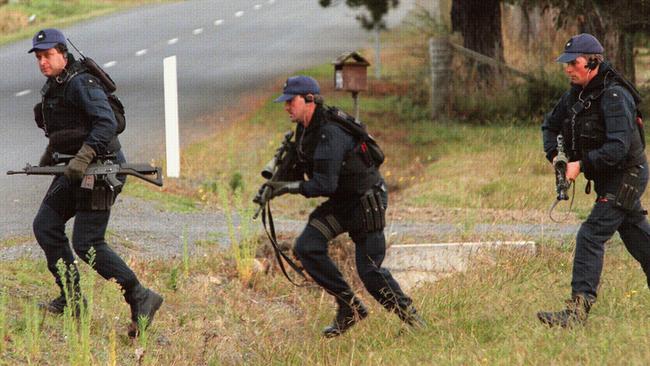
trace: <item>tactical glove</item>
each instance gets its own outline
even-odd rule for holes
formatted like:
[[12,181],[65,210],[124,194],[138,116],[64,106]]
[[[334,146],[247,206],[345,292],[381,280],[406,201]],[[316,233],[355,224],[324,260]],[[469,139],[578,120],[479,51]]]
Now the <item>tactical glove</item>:
[[271,192],[269,198],[269,199],[289,193],[296,194],[300,192],[300,181],[289,181],[291,182],[283,181],[272,181],[266,183],[266,186],[270,188]]
[[70,160],[64,171],[64,175],[71,181],[79,181],[82,179],[85,172],[88,166],[96,156],[96,152],[89,146],[84,143],[73,159]]
[[46,166],[50,166],[54,164],[53,153],[54,152],[50,145],[48,145],[45,151],[41,157],[39,161],[39,166],[42,167]]

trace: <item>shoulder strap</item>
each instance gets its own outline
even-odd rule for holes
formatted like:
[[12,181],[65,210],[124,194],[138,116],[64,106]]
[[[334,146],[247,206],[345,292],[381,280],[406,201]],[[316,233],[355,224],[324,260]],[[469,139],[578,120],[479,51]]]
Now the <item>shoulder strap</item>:
[[323,105],[328,116],[332,120],[337,122],[344,130],[352,135],[356,139],[363,141],[369,140],[369,135],[366,127],[363,123],[338,108]]
[[[303,273],[303,269],[301,268],[286,255],[279,247],[277,240],[270,204],[270,199],[262,210],[262,223],[268,238],[271,243],[278,263],[285,277],[294,285],[298,287],[302,287],[306,285],[307,278]],[[289,275],[283,263],[283,259],[299,276],[303,278],[303,283],[300,284],[295,282]],[[268,218],[269,227],[267,230],[267,214]]]

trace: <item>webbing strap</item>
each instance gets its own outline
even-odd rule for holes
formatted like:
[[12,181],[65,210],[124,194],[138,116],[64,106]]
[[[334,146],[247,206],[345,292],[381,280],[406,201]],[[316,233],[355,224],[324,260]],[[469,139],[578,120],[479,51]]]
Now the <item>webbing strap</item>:
[[549,217],[553,222],[558,223],[564,223],[568,218],[571,212],[575,195],[575,185],[574,183],[570,184],[573,186],[573,191],[571,197],[569,209],[565,215],[564,217],[559,220],[556,220],[553,216],[553,212],[555,208],[559,203],[562,200],[556,200],[552,205],[549,211]]
[[[280,249],[278,244],[273,221],[270,204],[270,199],[262,210],[262,221],[264,229],[271,243],[274,250],[277,261],[285,277],[294,285],[298,287],[305,286],[305,283],[299,284],[292,280],[287,272],[282,259],[287,262],[288,265],[306,281],[307,280],[302,269],[285,254]],[[268,228],[266,222],[267,214],[269,223]]]

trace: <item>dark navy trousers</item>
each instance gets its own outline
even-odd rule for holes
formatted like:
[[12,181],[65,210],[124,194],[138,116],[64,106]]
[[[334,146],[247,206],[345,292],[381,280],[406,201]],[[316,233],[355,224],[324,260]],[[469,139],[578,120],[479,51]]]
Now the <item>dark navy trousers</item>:
[[[633,210],[625,210],[615,207],[612,197],[617,191],[621,178],[617,178],[602,182],[596,181],[596,189],[599,193],[599,197],[586,221],[580,227],[576,240],[576,248],[573,266],[572,295],[583,294],[595,300],[603,267],[605,243],[618,231],[626,248],[630,253],[640,264],[647,277],[648,284],[650,288],[650,226],[638,198]],[[643,191],[647,185],[648,181],[648,164],[644,163],[641,175]]]
[[[65,176],[56,177],[47,192],[33,223],[33,229],[37,241],[45,253],[48,268],[55,278],[57,285],[62,289],[63,283],[57,268],[57,262],[62,259],[67,268],[74,267],[74,258],[68,238],[65,232],[65,225],[71,218],[75,217],[72,235],[72,248],[82,260],[88,262],[90,249],[94,247],[94,269],[105,279],[115,279],[125,292],[139,283],[137,277],[124,261],[105,243],[105,235],[110,215],[110,210],[95,211],[78,209],[77,200],[86,198],[80,188],[72,186]],[[78,277],[70,280],[78,290]]]
[[[348,232],[355,245],[355,255],[357,271],[361,280],[368,291],[374,298],[388,310],[406,309],[413,301],[404,293],[389,271],[381,266],[385,257],[386,249],[385,237],[383,230],[370,233],[346,228],[351,222],[361,220],[361,217],[351,217],[359,214],[356,206],[361,204],[354,202],[337,202],[330,200],[314,211],[310,218],[333,214]],[[308,224],[297,240],[294,249],[304,268],[313,279],[330,294],[340,301],[348,302],[351,298],[353,291],[334,262],[328,255],[328,239],[317,229],[313,226]],[[387,202],[387,198],[384,194],[384,207]],[[319,208],[328,208],[323,211]]]

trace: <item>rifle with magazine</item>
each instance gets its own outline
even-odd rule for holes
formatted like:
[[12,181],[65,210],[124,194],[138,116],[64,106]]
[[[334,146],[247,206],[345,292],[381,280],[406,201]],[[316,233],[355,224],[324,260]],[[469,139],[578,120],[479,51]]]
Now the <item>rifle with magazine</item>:
[[[96,181],[104,181],[112,191],[122,186],[122,182],[117,177],[117,175],[131,175],[150,183],[159,186],[163,186],[162,175],[162,171],[160,167],[153,167],[148,164],[118,164],[113,162],[104,156],[88,166],[85,172],[80,187],[92,190]],[[23,170],[13,171],[7,171],[7,175],[25,174],[26,175],[50,175],[59,176],[64,175],[66,165],[42,166],[32,166],[29,162]],[[67,155],[54,153],[54,161],[57,163],[70,161],[75,155]]]
[[[565,150],[563,137],[561,134],[557,136],[557,155],[553,162],[556,180],[556,189],[557,197],[549,212],[549,216],[551,220],[558,223],[565,220],[556,221],[552,215],[554,209],[561,200],[569,200],[568,191],[572,183],[566,179],[566,175],[568,160]],[[568,211],[572,210],[571,209],[573,201],[572,200]]]

